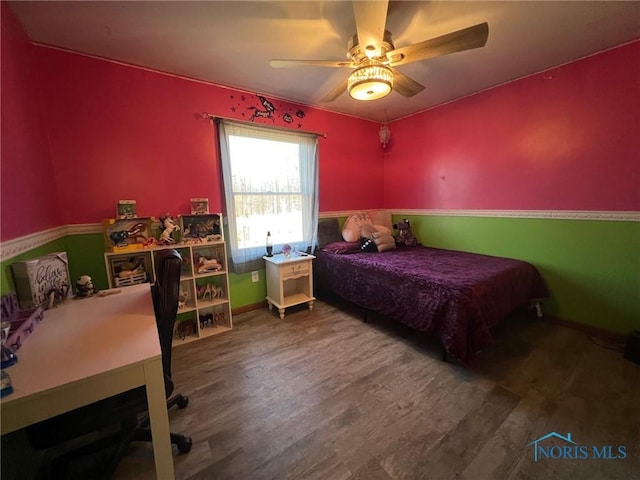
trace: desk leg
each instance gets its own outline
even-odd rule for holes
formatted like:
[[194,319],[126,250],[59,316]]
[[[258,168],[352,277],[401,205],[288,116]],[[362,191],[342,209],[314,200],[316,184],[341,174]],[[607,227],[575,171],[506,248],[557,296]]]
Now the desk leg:
[[172,449],[170,441],[170,431],[166,401],[161,359],[159,357],[156,361],[145,364],[145,370],[146,388],[148,401],[150,425],[152,437],[152,442],[157,479],[175,479]]

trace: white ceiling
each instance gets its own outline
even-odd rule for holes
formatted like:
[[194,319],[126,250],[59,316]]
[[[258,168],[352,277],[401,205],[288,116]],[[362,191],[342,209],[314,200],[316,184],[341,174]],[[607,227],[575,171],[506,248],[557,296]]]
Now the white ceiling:
[[390,2],[386,26],[393,34],[396,49],[486,21],[489,25],[489,37],[485,47],[400,66],[399,70],[427,87],[415,97],[405,98],[394,92],[380,100],[365,102],[353,100],[345,93],[332,103],[320,103],[320,99],[348,76],[349,70],[317,67],[278,69],[269,67],[269,59],[311,59],[346,60],[347,41],[356,31],[351,1],[295,1],[281,2],[259,1],[147,1],[67,2],[47,1],[43,2],[9,2],[10,6],[33,42],[50,45],[234,87],[273,98],[279,98],[378,121],[393,120],[534,73],[541,71],[640,37],[640,1],[588,1],[554,2],[500,1],[452,1]]

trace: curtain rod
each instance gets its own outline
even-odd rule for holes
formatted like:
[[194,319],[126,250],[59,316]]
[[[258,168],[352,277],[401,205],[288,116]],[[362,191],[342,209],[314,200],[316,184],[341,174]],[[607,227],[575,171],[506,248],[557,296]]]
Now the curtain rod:
[[227,120],[244,124],[256,126],[261,126],[274,129],[291,132],[297,132],[314,135],[326,139],[328,135],[326,133],[322,133],[310,131],[298,130],[293,130],[295,129],[275,125],[271,126],[263,124],[256,124],[253,122],[217,115],[211,114],[207,112],[201,112],[200,117],[204,119],[209,119],[213,123],[215,119]]

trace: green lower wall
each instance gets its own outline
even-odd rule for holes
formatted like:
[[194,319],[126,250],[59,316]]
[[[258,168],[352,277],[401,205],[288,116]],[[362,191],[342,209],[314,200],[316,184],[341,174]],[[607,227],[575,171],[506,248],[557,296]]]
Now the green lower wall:
[[640,328],[640,222],[580,220],[505,218],[417,215],[411,216],[394,216],[394,222],[402,218],[409,218],[414,233],[424,245],[521,259],[532,263],[540,270],[551,292],[551,298],[543,304],[543,311],[561,318],[624,334]]
[[[423,245],[522,259],[531,262],[540,270],[551,292],[551,296],[543,305],[544,311],[565,319],[624,334],[632,330],[640,330],[640,222],[474,217],[418,215],[402,216],[394,215],[394,222],[404,217],[410,219],[413,231]],[[108,286],[103,254],[104,250],[102,233],[67,236],[1,263],[0,291],[3,295],[14,288],[10,263],[57,251],[68,251],[72,284],[82,273],[91,275],[97,288],[104,289]],[[250,274],[229,274],[232,309],[263,302],[266,294],[265,269],[260,269],[258,282],[252,283]]]
[[253,305],[265,302],[266,292],[266,276],[265,269],[259,269],[259,282],[252,283],[251,273],[241,274],[229,274],[229,285],[231,293],[231,308],[233,309],[249,305]]

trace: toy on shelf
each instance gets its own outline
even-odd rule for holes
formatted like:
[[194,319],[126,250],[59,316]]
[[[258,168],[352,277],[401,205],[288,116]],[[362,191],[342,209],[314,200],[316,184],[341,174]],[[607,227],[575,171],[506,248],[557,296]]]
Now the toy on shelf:
[[210,300],[219,299],[224,299],[224,289],[215,284],[208,283],[204,285],[198,286],[198,297],[202,300],[206,300],[208,297]]
[[147,239],[144,233],[146,227],[144,223],[136,223],[130,230],[126,230],[112,231],[109,235],[109,237],[114,244],[120,247],[123,247],[127,245],[126,240],[130,238],[138,239],[142,237],[145,243]]
[[176,326],[176,334],[182,341],[188,336],[196,336],[197,334],[196,323],[192,320],[183,320],[178,322]]
[[149,245],[151,239],[153,239],[151,232],[151,225],[153,222],[153,218],[150,217],[146,218],[122,219],[109,219],[103,220],[103,226],[105,245],[107,251],[114,252],[137,250]]
[[160,220],[163,230],[158,241],[159,245],[170,245],[176,243],[176,242],[172,237],[173,232],[180,230],[180,228],[175,221],[171,215],[167,213],[167,214],[161,217],[160,216]]
[[190,242],[217,242],[222,240],[222,233],[220,225],[220,215],[216,214],[202,214],[198,215],[180,215],[184,240]]
[[152,271],[150,253],[143,252],[134,256],[124,255],[109,257],[108,266],[112,280],[112,286],[117,287],[128,286],[152,281],[148,272]]
[[199,256],[197,262],[197,270],[199,274],[223,270],[223,266],[222,266],[217,258],[208,258],[204,256]]
[[178,301],[178,309],[183,309],[187,307],[187,301],[189,300],[190,296],[188,291],[181,286],[180,286],[179,290]]
[[215,315],[215,325],[221,326],[225,324],[226,322],[226,316],[224,312],[217,312]]
[[209,325],[215,327],[214,318],[213,313],[205,313],[207,314],[203,314],[199,315],[200,327],[202,329]]
[[120,219],[132,219],[137,218],[136,211],[136,200],[119,200],[117,208],[117,217]]
[[190,198],[191,210],[191,215],[198,215],[209,214],[209,203],[208,198]]

